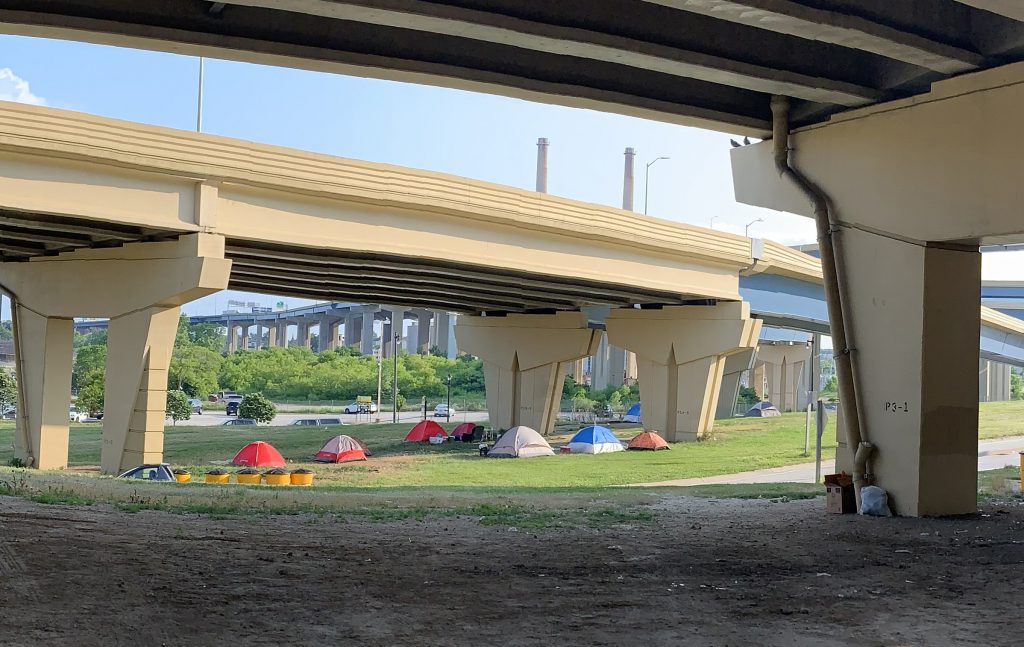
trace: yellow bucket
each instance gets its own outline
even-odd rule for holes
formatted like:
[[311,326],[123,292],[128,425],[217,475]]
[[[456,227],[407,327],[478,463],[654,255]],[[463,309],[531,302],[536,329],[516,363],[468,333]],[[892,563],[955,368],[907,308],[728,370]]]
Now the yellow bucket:
[[229,482],[229,474],[209,474],[208,472],[205,476],[205,482],[210,483],[221,484]]
[[314,473],[293,473],[290,474],[290,481],[292,485],[308,486],[313,484]]
[[174,476],[175,480],[180,483],[186,483],[190,481],[191,477],[191,473],[175,473]]
[[236,481],[240,484],[260,484],[262,481],[262,475],[258,473],[249,474],[247,473],[236,473]]
[[290,474],[285,473],[285,474],[265,474],[266,482],[269,485],[287,485],[291,482],[290,478]]

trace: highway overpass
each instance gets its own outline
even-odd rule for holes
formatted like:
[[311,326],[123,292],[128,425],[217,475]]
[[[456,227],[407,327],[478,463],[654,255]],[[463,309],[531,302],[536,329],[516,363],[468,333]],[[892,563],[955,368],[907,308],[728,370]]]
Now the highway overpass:
[[[919,3],[872,0],[623,0],[612,2],[513,0],[396,3],[385,0],[252,0],[168,3],[161,0],[50,2],[14,0],[0,8],[0,26],[9,33],[75,39],[436,84],[611,111],[772,139],[732,152],[737,200],[816,218],[831,316],[851,443],[875,454],[857,467],[858,488],[868,472],[889,491],[897,513],[916,515],[969,513],[976,510],[977,401],[973,371],[978,362],[980,246],[1020,243],[1024,238],[1017,154],[1024,143],[1018,120],[1024,100],[1024,6],[1011,0],[929,0],[926,11]],[[208,181],[191,209],[181,188],[153,187],[183,224],[230,230],[235,196],[243,205],[273,213],[274,204],[250,204],[261,179],[273,188],[289,175],[286,162],[282,176],[245,175],[246,195],[233,194],[235,175],[228,173],[222,186]],[[249,272],[230,275],[235,284],[272,286],[283,262],[317,273],[295,233],[269,228],[232,241],[228,250]],[[677,282],[684,269],[668,262],[655,274],[666,282],[637,283],[643,292],[613,292],[615,306],[633,302],[691,306],[696,298],[733,299],[729,285],[696,289],[697,280]],[[104,234],[156,241],[181,229],[163,222],[132,223],[133,211]],[[495,298],[470,280],[461,306],[469,311]],[[630,266],[614,243],[590,239],[599,257]],[[188,149],[169,150],[183,175],[199,170]],[[515,329],[533,309],[528,292],[506,322]],[[692,247],[668,236],[660,248],[669,261]],[[567,308],[582,295],[561,283],[551,295]],[[622,284],[579,275],[574,285],[588,290]],[[214,285],[197,281],[197,287],[163,298],[168,306]],[[222,188],[229,197],[219,216],[207,209]],[[292,179],[314,193],[326,188],[320,178]],[[723,270],[729,275],[741,251],[723,252]],[[278,235],[292,240],[273,250],[257,240]],[[624,325],[637,329],[652,325],[649,312]],[[137,162],[130,142],[118,161],[131,167]],[[563,314],[545,337],[559,337],[568,321]],[[469,220],[455,218],[469,240],[477,240]],[[494,203],[484,198],[478,212],[490,215]],[[526,218],[520,222],[542,228],[546,218]],[[524,211],[539,216],[544,197]],[[379,201],[371,182],[363,197]],[[596,228],[612,235],[611,223],[597,222]],[[342,232],[328,227],[324,238],[331,241]],[[372,255],[408,252],[380,247]],[[212,155],[206,168],[214,172],[220,160]],[[308,291],[331,292],[309,280]],[[439,269],[420,263],[421,276]],[[544,274],[544,263],[524,270]],[[588,342],[573,339],[577,352]]]

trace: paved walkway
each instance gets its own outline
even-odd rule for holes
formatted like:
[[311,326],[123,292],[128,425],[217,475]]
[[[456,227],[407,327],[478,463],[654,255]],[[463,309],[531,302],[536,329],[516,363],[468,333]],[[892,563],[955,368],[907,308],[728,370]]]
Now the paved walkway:
[[[674,486],[687,486],[717,484],[773,483],[788,482],[814,482],[815,464],[812,462],[775,468],[699,478],[681,479],[657,482],[633,484],[638,487]],[[978,465],[979,471],[997,469],[1009,465],[1019,465],[1019,452],[1024,450],[1024,436],[1012,437],[979,442]],[[834,468],[834,460],[822,460],[822,474],[832,473]]]

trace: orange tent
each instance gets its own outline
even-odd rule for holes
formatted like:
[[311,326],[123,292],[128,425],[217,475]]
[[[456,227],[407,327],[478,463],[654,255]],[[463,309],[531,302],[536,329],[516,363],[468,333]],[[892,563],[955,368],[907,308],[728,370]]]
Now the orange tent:
[[627,445],[627,449],[632,450],[649,450],[670,449],[669,444],[654,431],[646,431],[632,438]]
[[437,423],[431,420],[423,420],[412,428],[405,438],[405,442],[427,442],[431,437],[440,436],[448,437],[448,435],[442,427]]
[[263,441],[255,441],[247,445],[240,450],[231,461],[232,465],[255,467],[285,467],[285,462],[278,450],[268,443]]

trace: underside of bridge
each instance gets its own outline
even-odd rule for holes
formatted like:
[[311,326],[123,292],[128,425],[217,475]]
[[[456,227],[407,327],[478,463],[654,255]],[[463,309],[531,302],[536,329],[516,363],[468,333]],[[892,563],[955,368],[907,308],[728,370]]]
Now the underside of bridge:
[[[976,509],[977,386],[980,268],[979,247],[1024,241],[1019,155],[1024,141],[1018,118],[1024,105],[1024,4],[1013,0],[600,0],[447,0],[251,0],[167,3],[161,0],[47,2],[11,0],[0,9],[0,26],[9,33],[90,41],[456,87],[573,106],[599,109],[762,137],[775,133],[775,141],[734,149],[733,168],[738,201],[816,217],[823,249],[834,249],[838,262],[825,258],[831,329],[846,328],[838,358],[850,371],[843,385],[853,438],[873,442],[877,453],[864,468],[891,493],[896,512],[913,515],[956,514]],[[460,283],[468,295],[452,308],[505,314],[505,331],[493,321],[471,328],[476,343],[502,343],[507,350],[494,357],[494,379],[510,384],[512,398],[501,401],[508,420],[545,418],[521,403],[522,389],[551,382],[553,363],[567,358],[542,343],[533,348],[523,330],[533,326],[571,339],[577,351],[587,345],[583,322],[566,313],[586,299],[554,281],[544,308],[537,308],[535,286],[521,283],[505,308],[488,292]],[[610,305],[653,303],[668,305],[661,320],[669,331],[700,327],[713,311],[741,322],[745,315],[728,303],[688,305],[687,268],[662,268],[637,279],[662,276],[669,285],[648,284],[656,293],[633,294],[621,280],[600,300]],[[667,333],[650,353],[648,373],[684,384],[700,367],[678,364],[681,355],[720,375],[725,357],[743,346],[739,331],[733,349],[712,349],[713,357],[694,358]],[[297,250],[246,243],[227,236],[228,255],[241,265],[234,285],[266,284],[280,256]],[[425,308],[438,305],[436,269],[416,262],[416,297]],[[306,259],[293,258],[306,288],[335,299]],[[353,278],[347,254],[326,254],[330,271]],[[649,323],[645,314],[622,324],[622,339]],[[385,274],[381,266],[365,277],[367,295]],[[235,195],[258,209],[268,206],[250,192]],[[734,299],[721,283],[714,302]],[[468,280],[453,255],[454,280]],[[23,240],[12,247],[33,249],[39,241]],[[525,277],[500,272],[499,281]],[[394,252],[376,249],[375,261]],[[269,241],[283,233],[268,227]],[[667,387],[664,403],[677,397]]]

